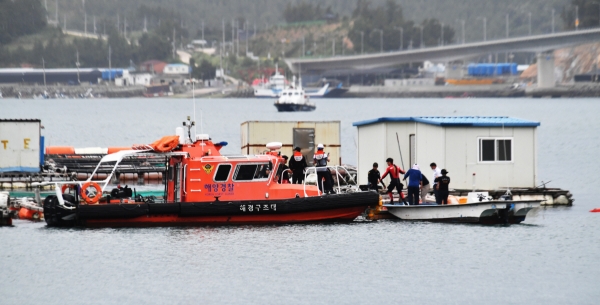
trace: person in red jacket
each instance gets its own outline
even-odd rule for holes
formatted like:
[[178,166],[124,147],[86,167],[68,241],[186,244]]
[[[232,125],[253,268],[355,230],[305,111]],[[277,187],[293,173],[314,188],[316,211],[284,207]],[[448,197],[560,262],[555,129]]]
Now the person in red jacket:
[[400,198],[404,203],[405,201],[402,191],[403,186],[400,181],[400,174],[406,174],[403,170],[394,164],[392,158],[388,158],[386,161],[388,166],[381,179],[380,178],[380,183],[389,173],[391,180],[388,186],[388,194],[390,198],[390,204],[394,204],[393,195],[392,191],[393,191],[395,187],[398,192]]

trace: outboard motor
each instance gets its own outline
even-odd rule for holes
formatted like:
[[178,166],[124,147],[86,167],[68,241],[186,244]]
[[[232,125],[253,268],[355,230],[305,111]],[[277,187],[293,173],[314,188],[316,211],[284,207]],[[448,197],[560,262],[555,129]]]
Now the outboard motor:
[[[60,205],[57,195],[52,195],[45,198],[43,206],[44,212],[44,217],[46,222],[48,226],[62,227],[63,226],[71,226],[75,225],[77,218],[76,209],[66,209],[61,206]],[[74,196],[67,194],[62,194],[65,206],[70,207],[77,207],[77,203]]]

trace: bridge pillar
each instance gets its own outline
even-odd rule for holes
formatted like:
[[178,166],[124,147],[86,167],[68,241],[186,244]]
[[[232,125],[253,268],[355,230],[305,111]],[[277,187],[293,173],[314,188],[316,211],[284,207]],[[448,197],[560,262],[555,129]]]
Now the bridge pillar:
[[555,68],[554,63],[554,56],[552,52],[545,53],[537,53],[537,88],[551,88],[555,86],[556,82],[554,72]]
[[461,61],[453,61],[455,62],[450,62],[446,63],[445,72],[445,79],[462,79],[464,75],[464,63]]

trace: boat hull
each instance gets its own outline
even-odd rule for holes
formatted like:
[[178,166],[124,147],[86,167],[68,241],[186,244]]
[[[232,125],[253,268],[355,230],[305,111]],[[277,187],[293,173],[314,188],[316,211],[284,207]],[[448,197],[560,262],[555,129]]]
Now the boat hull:
[[379,196],[372,192],[340,194],[281,200],[263,200],[230,202],[222,201],[189,203],[185,202],[173,203],[145,203],[125,204],[79,205],[75,211],[76,217],[75,225],[90,227],[186,226],[202,225],[272,224],[335,221],[351,221],[362,214],[367,208],[379,205]]
[[406,206],[384,205],[387,209],[389,213],[403,220],[464,223],[495,224],[516,224],[524,221],[527,214],[530,210],[540,206],[541,201],[489,201],[476,203],[445,205],[418,205]]
[[299,104],[287,104],[281,103],[277,104],[278,103],[274,104],[278,111],[279,112],[292,112],[309,111],[313,111],[317,108],[316,107],[315,105]]

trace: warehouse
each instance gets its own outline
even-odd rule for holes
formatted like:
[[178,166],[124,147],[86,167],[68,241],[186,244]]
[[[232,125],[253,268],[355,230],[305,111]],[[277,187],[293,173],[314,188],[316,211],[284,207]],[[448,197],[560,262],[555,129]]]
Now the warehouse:
[[441,168],[446,168],[452,180],[451,186],[456,189],[495,189],[509,187],[531,188],[536,186],[537,164],[536,152],[537,148],[536,129],[541,123],[508,117],[385,117],[376,119],[352,123],[358,130],[358,171],[360,184],[367,184],[367,172],[371,169],[373,162],[378,162],[381,170],[385,170],[385,160],[389,157],[393,158],[396,164],[407,168],[412,164],[419,164],[422,172],[429,177],[433,174],[428,164],[435,162]]
[[40,84],[53,84],[58,83],[69,84],[90,83],[95,84],[102,79],[102,71],[98,69],[44,69],[19,68],[15,69],[0,69],[0,83],[27,83],[31,84],[35,83]]

